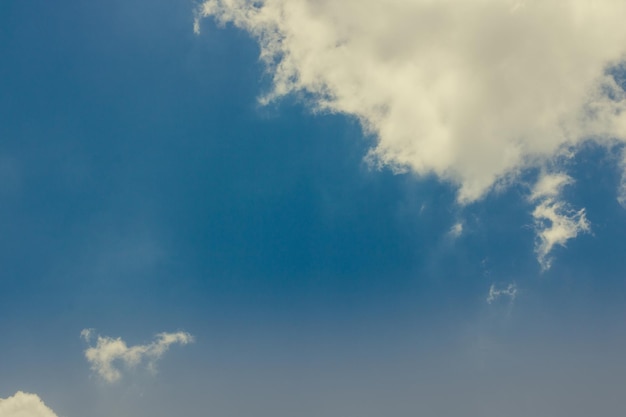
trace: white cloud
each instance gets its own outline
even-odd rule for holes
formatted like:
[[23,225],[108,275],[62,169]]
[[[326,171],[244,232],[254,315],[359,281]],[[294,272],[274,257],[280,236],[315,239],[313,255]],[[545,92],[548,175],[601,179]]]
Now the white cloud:
[[580,233],[591,231],[590,224],[586,217],[585,209],[575,210],[571,209],[568,204],[560,198],[561,192],[563,187],[572,183],[572,178],[562,173],[549,174],[543,173],[531,193],[530,200],[538,203],[532,214],[535,221],[535,227],[538,241],[535,249],[543,271],[549,269],[553,260],[549,255],[553,248],[557,245],[565,247],[567,241],[574,238]]
[[460,237],[462,235],[463,231],[463,224],[462,222],[458,222],[452,226],[448,233],[448,234],[452,239],[456,239]]
[[517,287],[515,283],[509,284],[506,288],[500,289],[496,288],[495,284],[491,284],[489,291],[488,296],[486,300],[489,305],[504,295],[510,299],[510,303],[514,301],[517,295]]
[[58,417],[50,408],[48,408],[36,394],[26,393],[19,391],[16,394],[6,399],[0,398],[0,417]]
[[[129,346],[120,337],[116,338],[97,336],[96,345],[88,348],[85,352],[85,356],[91,365],[92,370],[107,382],[112,383],[121,379],[123,373],[117,365],[122,365],[127,368],[133,368],[144,362],[149,370],[155,371],[157,362],[169,348],[173,344],[185,345],[193,341],[193,335],[183,332],[175,333],[159,333],[151,344]],[[86,329],[81,332],[81,336],[89,343],[93,336],[93,330]]]
[[536,247],[536,251],[538,255],[538,259],[544,270],[549,269],[551,265],[552,258],[548,256],[556,244],[564,247],[567,241],[574,238],[580,233],[590,231],[590,224],[586,217],[584,208],[577,211],[569,209],[565,203],[551,200],[547,200],[536,207],[532,214],[535,219],[539,241]]
[[205,0],[198,12],[199,18],[211,16],[223,23],[230,23],[250,33],[260,44],[261,57],[273,79],[273,89],[261,98],[263,104],[291,93],[304,93],[316,110],[347,114],[358,118],[366,131],[378,139],[368,157],[375,165],[422,174],[432,173],[459,186],[458,199],[462,204],[477,200],[498,183],[509,183],[522,168],[542,166],[564,147],[576,146],[589,138],[603,144],[626,141],[626,95],[607,69],[618,66],[626,55],[626,2],[613,0],[341,0]]
[[573,183],[573,179],[569,176],[563,173],[554,173],[552,174],[542,173],[538,180],[534,186],[530,196],[530,201],[535,201],[546,198],[554,198],[558,197],[564,187]]

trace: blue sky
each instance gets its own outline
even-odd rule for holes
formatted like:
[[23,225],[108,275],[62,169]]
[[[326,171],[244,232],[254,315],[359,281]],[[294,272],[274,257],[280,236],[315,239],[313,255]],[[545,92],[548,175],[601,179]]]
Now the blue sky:
[[[479,47],[438,46],[442,54],[397,39],[423,38],[426,34],[398,17],[442,19],[427,44],[438,45],[438,33],[475,34],[476,26],[460,24],[446,5],[433,12],[419,0],[395,7],[368,0],[367,5],[394,28],[379,51],[377,26],[351,8],[307,1],[206,2],[203,10],[193,2],[131,0],[102,3],[67,1],[4,1],[0,6],[0,332],[0,417],[37,416],[365,416],[618,416],[623,414],[625,326],[624,236],[626,212],[619,202],[622,173],[621,148],[626,136],[621,118],[619,54],[626,52],[624,29],[606,37],[596,22],[618,28],[610,1],[584,14],[576,29],[593,47],[570,45],[567,24],[549,30],[540,25],[568,11],[535,10],[532,2],[507,2],[507,13],[526,13],[511,34],[499,24],[510,15],[469,10],[467,15],[510,42],[510,55],[480,37]],[[541,56],[540,71],[521,67],[524,87],[510,87],[492,69],[502,56],[513,61]],[[441,69],[449,78],[415,82],[405,72],[405,56],[417,68]],[[598,96],[573,108],[581,94],[573,81],[610,90],[610,100]],[[517,41],[530,26],[547,47],[526,51]],[[541,253],[542,232],[576,232]],[[615,85],[570,71],[572,63],[617,79]],[[467,88],[450,89],[445,80],[467,80],[468,74],[490,74]],[[327,17],[342,35],[335,40],[322,24]],[[541,181],[566,178],[564,185],[540,188]],[[106,363],[119,371],[118,379],[103,376]],[[548,121],[536,122],[535,104]],[[439,56],[464,57],[453,65]],[[49,408],[33,411],[39,397]],[[89,337],[80,338],[82,329],[94,329]],[[504,69],[514,82],[519,72]],[[371,26],[371,38],[358,30]],[[271,18],[255,20],[258,10]],[[177,336],[166,343],[159,335]]]

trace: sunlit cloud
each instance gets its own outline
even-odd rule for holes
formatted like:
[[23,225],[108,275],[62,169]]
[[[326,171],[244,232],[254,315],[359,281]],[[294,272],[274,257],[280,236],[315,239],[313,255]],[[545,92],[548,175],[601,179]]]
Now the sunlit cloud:
[[46,406],[39,396],[35,394],[19,391],[12,396],[5,399],[0,398],[0,417],[58,417],[51,409]]
[[572,239],[584,232],[590,232],[591,228],[584,208],[576,210],[571,208],[568,203],[562,200],[561,193],[564,187],[573,183],[573,179],[562,173],[543,173],[539,179],[531,193],[530,200],[538,204],[532,213],[534,219],[537,238],[535,249],[540,264],[543,270],[550,269],[552,261],[551,252],[555,246],[565,246],[568,240]]
[[448,236],[452,238],[452,239],[456,239],[460,237],[463,233],[463,223],[461,222],[457,222],[452,226],[448,232]]
[[[154,341],[149,344],[129,346],[120,337],[116,338],[97,336],[95,346],[90,346],[85,352],[85,357],[91,365],[91,369],[106,382],[112,383],[122,379],[122,369],[132,369],[143,363],[152,372],[156,371],[156,364],[169,349],[171,345],[176,344],[185,345],[194,341],[193,335],[183,332],[175,333],[161,333],[156,336]],[[90,343],[94,336],[92,329],[85,329],[80,333],[84,340]]]
[[[463,205],[478,200],[492,189],[513,184],[526,169],[541,169],[554,165],[557,157],[566,151],[575,153],[581,144],[591,140],[617,152],[626,141],[626,94],[616,75],[625,71],[626,47],[626,3],[617,1],[559,0],[528,1],[516,0],[344,0],[205,0],[198,9],[194,29],[199,34],[203,16],[247,31],[260,45],[260,57],[273,81],[271,89],[260,96],[261,104],[292,94],[299,96],[315,110],[354,116],[376,141],[366,158],[373,166],[422,175],[433,174],[458,186],[457,200]],[[572,211],[546,194],[533,214],[538,222],[547,221],[553,226],[539,227],[538,256],[544,268],[549,267],[548,252],[589,228],[583,211]],[[621,201],[626,201],[626,185],[618,191]],[[538,192],[552,184],[537,185]],[[563,181],[565,177],[553,177],[551,181]]]

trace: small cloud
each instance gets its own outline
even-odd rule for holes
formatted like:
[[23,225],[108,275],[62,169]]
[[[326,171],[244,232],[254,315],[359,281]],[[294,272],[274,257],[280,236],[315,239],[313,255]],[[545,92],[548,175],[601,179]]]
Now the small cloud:
[[498,299],[504,296],[509,298],[511,303],[515,300],[518,290],[516,284],[512,283],[506,287],[501,289],[496,288],[495,284],[491,284],[489,291],[488,296],[486,300],[489,305]]
[[[85,352],[85,356],[91,365],[91,369],[95,372],[104,380],[109,383],[113,383],[121,379],[122,371],[115,365],[120,364],[127,368],[134,368],[144,362],[147,368],[154,372],[158,361],[169,348],[173,344],[185,345],[194,341],[192,334],[181,332],[175,333],[159,333],[151,344],[129,346],[120,337],[116,338],[97,336],[96,346],[90,346]],[[84,329],[81,333],[81,337],[88,343],[92,340],[93,329]]]
[[584,208],[577,211],[568,208],[566,203],[550,200],[540,204],[533,212],[537,231],[538,242],[536,246],[536,252],[543,271],[551,267],[552,259],[549,255],[553,248],[557,245],[565,247],[567,241],[576,237],[583,232],[590,232],[590,222],[587,220]]
[[57,417],[57,415],[49,408],[43,402],[38,395],[19,391],[16,394],[6,399],[0,398],[0,417]]
[[533,188],[533,189],[529,198],[531,202],[546,198],[555,198],[559,196],[562,190],[562,188],[573,183],[573,179],[569,176],[563,173],[555,173],[551,174],[543,173]]
[[83,329],[80,334],[82,339],[83,339],[88,343],[90,342],[94,331],[94,329]]
[[463,231],[463,223],[461,222],[457,222],[459,223],[454,224],[449,231],[448,234],[452,239],[456,239],[460,237],[462,235]]
[[591,228],[584,209],[576,210],[571,209],[568,204],[560,199],[563,187],[573,183],[572,178],[562,173],[547,174],[543,173],[532,190],[529,200],[538,203],[532,214],[534,219],[537,238],[537,243],[535,249],[542,270],[547,270],[551,267],[552,259],[549,255],[556,245],[565,247],[567,241],[576,237],[582,232],[590,232]]

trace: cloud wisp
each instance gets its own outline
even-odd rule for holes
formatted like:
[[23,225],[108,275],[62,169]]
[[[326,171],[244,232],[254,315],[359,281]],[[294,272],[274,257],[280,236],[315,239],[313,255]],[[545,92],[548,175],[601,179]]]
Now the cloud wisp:
[[[259,98],[264,104],[293,93],[304,98],[314,110],[349,115],[358,119],[366,132],[377,139],[367,158],[374,166],[422,175],[433,174],[458,186],[457,200],[463,205],[478,200],[495,187],[511,184],[525,169],[544,169],[566,150],[575,152],[587,140],[618,151],[626,142],[626,95],[621,74],[626,72],[626,27],[623,23],[626,3],[612,0],[540,0],[343,0],[205,0],[198,9],[194,30],[200,32],[200,19],[210,16],[222,24],[231,24],[249,33],[260,45],[260,57],[273,81],[273,88]],[[539,260],[544,268],[549,266],[547,255],[555,244],[561,245],[587,226],[583,211],[572,213],[553,199],[537,207],[533,215],[557,225],[540,231]],[[618,191],[622,202],[626,201],[626,184]]]
[[57,415],[49,408],[43,402],[38,395],[19,391],[12,396],[5,399],[0,398],[0,417],[57,417]]
[[502,297],[507,297],[512,304],[514,302],[517,295],[518,290],[516,284],[512,283],[505,287],[500,289],[496,288],[495,284],[491,285],[489,290],[488,295],[486,300],[488,304],[491,304],[497,300]]
[[[149,344],[129,346],[120,337],[116,338],[97,336],[96,345],[85,350],[85,357],[91,365],[91,369],[106,382],[111,383],[118,381],[122,378],[122,371],[119,365],[127,369],[136,367],[144,363],[149,371],[156,372],[156,364],[173,344],[185,345],[193,342],[194,338],[191,334],[183,332],[176,333],[161,333],[156,336],[154,341]],[[80,334],[86,342],[90,343],[93,337],[93,330],[85,329]]]
[[572,209],[561,197],[562,188],[573,183],[573,179],[564,173],[543,173],[530,194],[530,201],[538,204],[532,213],[534,220],[537,239],[535,249],[541,268],[545,271],[551,267],[552,259],[550,254],[555,246],[565,246],[568,240],[573,239],[581,233],[592,231],[584,208],[577,210]]
[[458,239],[463,233],[464,225],[463,227],[463,222],[457,222],[450,228],[448,232],[448,236],[452,239]]

